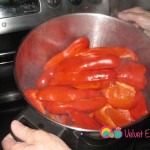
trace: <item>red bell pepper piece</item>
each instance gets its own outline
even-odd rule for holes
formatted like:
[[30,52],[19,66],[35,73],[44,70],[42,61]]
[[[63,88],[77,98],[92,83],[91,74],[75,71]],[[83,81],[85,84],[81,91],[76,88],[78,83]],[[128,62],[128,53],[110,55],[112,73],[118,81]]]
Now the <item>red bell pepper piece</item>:
[[124,109],[128,109],[133,107],[135,104],[135,95],[136,91],[135,91],[134,87],[132,87],[126,84],[122,83],[116,82],[116,84],[110,84],[110,86],[106,89],[105,89],[102,91],[104,95],[107,99],[108,103],[112,106],[116,108]]
[[95,97],[99,97],[100,96],[100,92],[99,90],[85,89],[78,89],[68,86],[49,86],[45,88],[44,88],[37,93],[37,97],[39,100],[46,101],[68,101],[82,99],[86,99]]
[[112,108],[112,106],[111,106],[107,104],[107,105],[100,109],[96,111],[95,110],[94,118],[98,123],[104,125],[102,126],[106,126],[106,125],[112,128],[115,128],[116,126],[109,116],[106,114],[106,109],[108,108]]
[[135,100],[136,104],[133,108],[129,109],[130,112],[132,117],[136,120],[137,120],[148,114],[148,109],[147,108],[145,99],[141,91],[136,91]]
[[49,112],[55,114],[66,114],[68,109],[75,109],[79,111],[86,112],[91,112],[101,108],[106,104],[106,99],[103,97],[99,97],[95,98],[87,99],[82,99],[73,101],[63,102],[59,102],[53,101],[49,102],[46,108],[48,111]]
[[120,58],[118,56],[114,55],[90,55],[86,56],[77,56],[68,58],[63,61],[57,65],[56,70],[55,68],[55,73],[60,72],[65,72],[63,71],[72,72],[77,72],[85,70],[93,70],[106,69],[115,68],[119,66],[120,62]]
[[37,78],[36,83],[36,88],[39,90],[45,88],[47,86],[48,86],[49,83],[51,78],[52,78],[53,74],[53,70],[52,69],[48,69],[50,70],[45,71]]
[[131,49],[123,47],[95,47],[93,48],[88,48],[87,51],[86,51],[76,54],[76,56],[85,56],[95,54],[100,55],[109,54],[113,54],[119,56],[121,58],[132,58],[134,60],[138,60],[138,57]]
[[86,38],[80,38],[76,40],[72,43],[72,44],[63,51],[58,54],[52,58],[44,65],[44,69],[45,71],[57,64],[67,58],[75,55],[76,53],[84,51],[85,49],[89,47],[89,40]]
[[128,110],[120,110],[116,109],[111,106],[107,104],[106,106],[101,109],[96,111],[94,117],[94,119],[98,122],[103,125],[106,125],[112,128],[124,126],[129,124],[133,122],[133,120]]
[[145,75],[146,71],[146,67],[144,65],[137,63],[131,62],[127,62],[129,63],[123,63],[116,69],[117,77],[119,79],[116,79],[120,82],[123,82],[135,87],[136,88],[140,89],[144,89],[144,88],[146,84],[146,79]]
[[75,123],[76,127],[87,129],[95,130],[99,130],[101,126],[100,124],[99,124],[93,119],[89,117],[87,117],[89,116],[79,111],[71,109],[69,109],[68,112],[71,119],[74,123]]
[[133,120],[130,115],[127,115],[119,110],[114,108],[107,108],[106,111],[106,113],[114,123],[116,127],[121,127],[129,124],[133,122]]
[[78,72],[58,72],[55,74],[54,75],[50,82],[50,85],[69,85],[74,86],[80,88],[90,88],[90,89],[94,87],[99,88],[97,89],[102,88],[106,86],[106,87],[108,86],[110,82],[115,82],[116,80],[116,74],[114,70],[110,69],[108,70],[95,70],[91,71],[87,70]]
[[45,110],[43,106],[41,101],[40,101],[36,98],[37,90],[33,89],[28,89],[24,91],[24,94],[25,96],[32,105],[39,111],[43,114],[45,114]]

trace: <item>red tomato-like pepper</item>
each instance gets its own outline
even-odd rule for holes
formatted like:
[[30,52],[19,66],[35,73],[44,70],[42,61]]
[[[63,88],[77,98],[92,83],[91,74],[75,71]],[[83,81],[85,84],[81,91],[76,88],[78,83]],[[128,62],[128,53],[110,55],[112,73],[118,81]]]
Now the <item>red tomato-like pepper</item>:
[[77,110],[69,109],[68,112],[70,117],[73,123],[74,122],[76,126],[77,127],[87,129],[99,130],[101,126],[100,124],[99,124],[93,119],[89,117],[87,117],[89,116]]
[[114,70],[110,69],[108,70],[95,70],[91,71],[87,70],[78,72],[62,72],[54,73],[54,75],[50,82],[50,85],[69,85],[74,86],[80,88],[90,88],[95,87],[97,88],[106,87],[104,86],[105,84],[107,88],[109,82],[115,82],[116,80],[116,74]]
[[146,67],[144,65],[132,62],[127,62],[129,63],[122,63],[116,70],[117,75],[118,79],[116,79],[120,82],[123,82],[135,87],[135,88],[142,89],[145,87],[146,83],[146,79],[145,75],[146,71]]
[[143,95],[141,91],[136,91],[135,100],[136,104],[135,107],[134,107],[129,110],[131,114],[132,117],[136,120],[137,120],[144,116],[148,114],[148,110],[146,104],[146,102]]
[[66,114],[68,109],[75,109],[79,111],[86,112],[91,112],[101,108],[106,104],[106,99],[103,97],[99,97],[95,98],[87,99],[82,99],[73,101],[63,102],[57,102],[55,101],[49,102],[46,108],[47,108],[48,112],[55,114]]
[[135,87],[132,87],[126,84],[122,83],[116,82],[116,84],[110,84],[110,86],[106,89],[105,89],[102,91],[104,95],[107,99],[108,103],[112,106],[116,108],[124,109],[128,109],[133,107],[135,104],[135,96],[136,92],[134,88]]
[[68,101],[81,99],[85,99],[89,98],[98,97],[100,96],[100,92],[99,90],[85,89],[78,89],[68,86],[49,86],[41,90],[37,93],[37,97],[39,100],[46,101]]
[[39,90],[45,88],[47,85],[48,87],[49,82],[53,75],[53,71],[54,70],[50,69],[46,71],[45,71],[37,78],[36,83],[36,88]]
[[56,70],[55,68],[55,73],[60,72],[65,72],[63,71],[72,72],[77,72],[85,70],[93,70],[106,69],[115,68],[119,66],[120,62],[120,58],[118,56],[114,55],[90,55],[86,56],[77,56],[68,58],[63,61],[57,65]]
[[45,114],[45,110],[43,106],[41,101],[40,101],[36,98],[37,90],[33,89],[28,89],[24,91],[24,94],[31,104],[38,110],[43,114]]
[[89,40],[86,38],[80,38],[76,40],[75,40],[72,44],[63,51],[58,54],[52,58],[44,65],[44,69],[45,71],[57,64],[64,60],[65,59],[71,56],[74,56],[76,53],[81,52],[85,50],[89,47]]
[[138,57],[131,49],[123,47],[95,47],[93,48],[88,48],[87,51],[86,51],[76,54],[76,56],[85,56],[95,54],[100,55],[109,54],[113,54],[119,56],[121,58],[132,58],[134,60],[138,60]]

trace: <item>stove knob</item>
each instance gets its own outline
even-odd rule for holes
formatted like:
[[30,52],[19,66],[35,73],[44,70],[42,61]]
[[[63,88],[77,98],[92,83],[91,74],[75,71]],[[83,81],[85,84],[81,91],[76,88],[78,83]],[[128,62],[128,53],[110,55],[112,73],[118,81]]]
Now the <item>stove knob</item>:
[[47,0],[48,5],[54,8],[58,6],[60,4],[61,0]]
[[82,1],[83,0],[70,0],[71,3],[78,6]]

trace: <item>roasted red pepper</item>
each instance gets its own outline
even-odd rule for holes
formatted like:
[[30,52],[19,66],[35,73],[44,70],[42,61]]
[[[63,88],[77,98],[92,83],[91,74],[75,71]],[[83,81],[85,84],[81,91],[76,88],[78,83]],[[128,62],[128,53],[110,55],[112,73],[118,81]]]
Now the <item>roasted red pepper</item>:
[[96,111],[94,117],[95,120],[103,125],[106,125],[113,128],[118,127],[124,126],[133,122],[133,120],[128,110],[120,110],[116,109],[111,106],[107,104],[106,106],[101,109]]
[[36,98],[37,90],[33,89],[28,89],[24,91],[24,94],[25,96],[32,105],[43,114],[45,114],[45,110],[43,106],[41,101],[40,101]]
[[107,99],[108,103],[112,106],[116,108],[124,109],[128,109],[133,107],[135,104],[135,96],[136,92],[134,88],[135,87],[132,87],[126,84],[122,83],[116,82],[116,84],[110,84],[110,86],[106,89],[103,90],[103,93],[104,95]]
[[100,124],[99,124],[93,119],[89,117],[87,117],[89,116],[79,111],[71,109],[69,109],[68,112],[71,119],[74,123],[75,123],[76,127],[87,129],[99,130],[101,126]]
[[133,108],[129,110],[131,114],[132,117],[136,120],[137,120],[148,114],[148,110],[146,104],[146,102],[143,95],[141,91],[136,91],[135,100],[136,104],[134,108],[133,106]]
[[128,63],[123,63],[116,69],[118,81],[121,82],[123,82],[135,87],[135,88],[142,89],[145,87],[146,83],[146,79],[145,75],[146,71],[146,67],[143,65],[138,63],[130,62],[126,62]]
[[51,78],[52,78],[53,74],[53,70],[52,69],[48,69],[50,70],[45,71],[37,78],[36,83],[36,88],[39,90],[45,88],[47,86],[48,86],[49,83]]
[[87,56],[79,56],[71,57],[67,59],[66,59],[57,65],[56,70],[55,68],[55,73],[60,72],[65,72],[63,71],[72,72],[77,72],[85,70],[93,70],[106,69],[115,68],[119,66],[120,62],[120,58],[118,56],[114,55],[89,55]]
[[104,126],[106,126],[106,125],[112,128],[116,127],[116,125],[114,123],[106,113],[106,109],[109,108],[113,108],[111,106],[107,104],[107,105],[103,107],[103,108],[96,111],[95,110],[94,118],[96,121]]
[[74,86],[80,88],[94,88],[94,87],[98,88],[98,89],[102,87],[104,88],[105,86],[107,87],[110,82],[115,82],[116,80],[116,74],[114,70],[110,69],[108,70],[98,70],[88,71],[88,70],[77,72],[59,72],[55,74],[54,75],[50,82],[50,85],[69,85]]
[[89,47],[89,40],[86,38],[80,38],[76,40],[72,43],[72,44],[63,51],[58,54],[50,59],[44,66],[44,69],[45,71],[57,64],[62,61],[66,58],[71,57],[69,56],[74,56],[76,53],[81,52],[85,50]]
[[99,55],[106,54],[113,54],[119,56],[121,58],[132,58],[134,60],[138,60],[138,57],[131,49],[123,47],[95,47],[93,48],[88,48],[87,51],[86,51],[76,54],[76,56],[85,56],[95,54]]
[[49,86],[45,88],[44,88],[37,93],[37,97],[39,100],[46,101],[69,101],[74,100],[83,99],[87,98],[86,99],[95,97],[99,97],[100,96],[100,92],[99,90],[85,89],[78,89],[68,86]]
[[106,113],[114,123],[116,127],[121,127],[129,124],[133,122],[133,120],[131,116],[129,115],[127,115],[119,110],[114,108],[108,108],[107,110],[106,108]]
[[106,104],[106,99],[103,97],[99,97],[95,98],[87,99],[82,99],[73,101],[63,102],[54,102],[56,101],[49,102],[49,103],[46,108],[47,108],[48,112],[55,114],[65,114],[67,113],[67,109],[75,109],[79,111],[86,112],[91,112],[101,108]]

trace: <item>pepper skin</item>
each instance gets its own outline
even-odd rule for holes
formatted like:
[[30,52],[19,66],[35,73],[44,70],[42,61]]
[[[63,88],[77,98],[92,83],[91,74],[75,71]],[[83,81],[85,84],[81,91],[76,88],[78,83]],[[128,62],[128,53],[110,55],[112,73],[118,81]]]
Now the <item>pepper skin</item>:
[[36,83],[36,87],[39,91],[40,90],[48,86],[49,83],[51,78],[52,78],[53,74],[53,70],[52,69],[48,69],[50,70],[45,71],[37,78]]
[[69,85],[74,86],[80,88],[90,88],[95,87],[99,89],[100,88],[107,87],[110,82],[115,82],[116,80],[116,74],[114,70],[110,69],[108,70],[95,70],[91,71],[87,70],[78,72],[62,72],[54,73],[54,75],[50,82],[50,85]]
[[41,101],[40,101],[36,98],[37,90],[33,89],[28,89],[24,91],[24,94],[25,96],[32,105],[43,114],[45,114],[45,110],[43,106]]
[[112,108],[113,107],[108,104],[105,104],[107,105],[102,108],[96,111],[95,110],[94,117],[94,118],[96,121],[104,126],[106,126],[106,125],[112,128],[115,128],[116,126],[114,123],[106,113],[106,109],[108,108]]
[[108,104],[101,109],[96,111],[94,117],[95,120],[105,126],[106,125],[112,128],[119,127],[121,127],[129,124],[133,122],[133,120],[128,110],[121,110],[113,108],[111,105]]
[[111,119],[114,123],[116,127],[121,127],[129,124],[133,122],[133,118],[132,120],[131,116],[128,115],[127,117],[126,114],[125,114],[119,110],[114,108],[108,108],[107,110],[106,108],[106,113]]
[[145,75],[146,71],[146,67],[143,65],[138,63],[130,62],[125,62],[127,63],[122,63],[116,70],[117,75],[117,79],[119,82],[123,82],[135,87],[135,88],[140,89],[144,89],[144,88],[146,84],[146,79]]
[[68,112],[69,115],[72,121],[75,125],[77,127],[87,129],[95,130],[99,130],[101,126],[100,124],[99,124],[93,119],[89,117],[87,117],[89,116],[79,111],[73,109],[69,109]]
[[81,52],[82,52],[88,48],[90,43],[89,44],[89,40],[86,38],[80,38],[76,40],[69,46],[63,51],[53,57],[44,65],[44,69],[45,71],[54,66],[62,61],[67,58],[75,55],[76,53]]
[[137,90],[139,91],[136,91],[135,100],[136,104],[135,107],[134,107],[130,109],[129,110],[131,114],[132,117],[136,120],[137,120],[148,114],[148,109],[147,108],[145,99],[141,91]]
[[75,109],[79,111],[85,112],[89,112],[87,113],[94,111],[103,107],[106,103],[107,102],[105,98],[103,97],[95,97],[97,98],[86,99],[82,99],[73,101],[63,102],[59,102],[53,101],[49,102],[46,108],[49,113],[58,114],[65,114],[67,113],[67,109]]
[[72,72],[77,72],[85,70],[93,70],[106,69],[115,68],[119,66],[120,62],[120,58],[118,56],[114,55],[90,55],[86,56],[77,56],[68,58],[63,61],[57,65],[56,70],[55,68],[55,73],[60,72],[65,72],[63,71]]
[[128,109],[133,107],[134,105],[135,107],[135,96],[136,92],[134,88],[135,87],[132,87],[126,84],[118,82],[115,83],[117,84],[110,84],[110,85],[106,90],[105,88],[102,92],[107,99],[108,103],[112,106],[116,108],[124,109]]
[[99,90],[85,89],[77,89],[70,86],[49,86],[45,88],[44,88],[37,93],[37,99],[41,100],[42,101],[69,101],[81,99],[86,99],[95,97],[99,97],[100,96],[100,92]]
[[113,54],[119,56],[121,58],[131,58],[133,60],[137,61],[138,59],[138,57],[131,49],[123,47],[96,47],[92,48],[88,48],[87,51],[86,51],[76,54],[76,56],[84,56],[96,54],[99,55],[109,54]]

